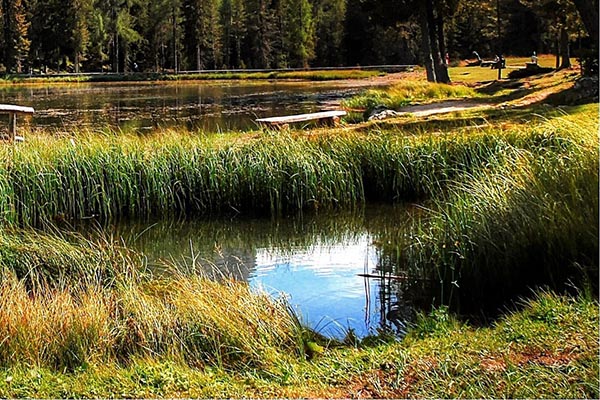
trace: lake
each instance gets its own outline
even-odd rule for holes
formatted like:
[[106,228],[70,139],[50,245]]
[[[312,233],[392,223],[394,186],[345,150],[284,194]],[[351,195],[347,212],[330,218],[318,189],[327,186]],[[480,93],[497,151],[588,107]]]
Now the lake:
[[369,85],[367,81],[301,82],[226,81],[225,82],[171,83],[158,82],[150,83],[88,83],[41,86],[7,86],[0,88],[0,103],[24,105],[33,107],[36,111],[31,121],[31,127],[67,129],[74,128],[104,129],[108,126],[122,130],[147,131],[158,128],[173,127],[209,131],[246,130],[256,127],[255,118],[318,111],[337,107],[342,98],[350,96]]
[[247,282],[255,289],[265,291],[276,297],[284,296],[298,312],[304,322],[326,336],[343,337],[351,328],[358,337],[384,330],[402,335],[407,324],[413,321],[416,311],[429,309],[434,295],[430,282],[417,279],[397,279],[392,276],[390,259],[380,246],[410,221],[412,211],[407,206],[371,205],[359,210],[311,213],[275,219],[241,217],[170,221],[119,223],[103,227],[104,231],[147,256],[149,267],[159,273],[165,273],[165,264],[177,264],[181,268],[205,273],[216,279],[228,277]]

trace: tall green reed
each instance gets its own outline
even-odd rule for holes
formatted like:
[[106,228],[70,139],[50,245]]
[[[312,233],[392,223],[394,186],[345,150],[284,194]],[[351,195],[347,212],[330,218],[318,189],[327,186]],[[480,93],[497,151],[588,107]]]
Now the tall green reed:
[[542,132],[492,129],[478,132],[466,130],[446,134],[432,133],[407,137],[396,131],[376,133],[375,128],[370,133],[333,131],[318,135],[304,135],[291,132],[263,132],[253,135],[196,135],[171,131],[145,138],[126,135],[78,135],[72,141],[67,138],[38,137],[12,150],[1,149],[3,163],[0,167],[0,191],[5,194],[0,203],[1,216],[5,221],[25,225],[41,226],[58,220],[91,218],[112,219],[135,217],[236,213],[278,214],[303,209],[321,207],[350,206],[369,200],[398,201],[431,198],[441,193],[464,173],[503,164],[511,148],[520,148],[537,153],[562,144],[561,136],[545,136]]
[[450,285],[450,289],[461,287],[463,300],[494,303],[500,298],[508,298],[516,291],[544,283],[560,288],[569,278],[574,282],[581,282],[581,275],[594,274],[598,264],[598,153],[594,121],[573,123],[567,120],[556,120],[527,131],[532,146],[509,146],[504,149],[498,163],[464,174],[450,185],[446,193],[436,196],[432,206],[435,210],[427,220],[415,225],[411,237],[405,241],[401,262],[405,265],[427,266],[437,272],[439,279]]

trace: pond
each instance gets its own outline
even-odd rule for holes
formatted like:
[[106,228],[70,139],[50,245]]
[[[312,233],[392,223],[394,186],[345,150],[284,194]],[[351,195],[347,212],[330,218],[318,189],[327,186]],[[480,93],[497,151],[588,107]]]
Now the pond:
[[103,129],[107,126],[124,130],[145,131],[167,127],[186,128],[192,130],[201,129],[206,131],[247,130],[256,127],[255,118],[318,111],[335,107],[342,98],[350,96],[368,85],[368,82],[353,81],[317,82],[281,82],[229,81],[225,82],[171,83],[88,83],[45,86],[9,86],[0,88],[0,103],[24,105],[33,107],[36,111],[30,123],[34,127]]
[[341,338],[351,329],[359,337],[385,330],[402,334],[407,324],[413,321],[416,310],[429,309],[434,296],[429,282],[415,278],[403,279],[391,275],[388,257],[382,252],[380,244],[406,225],[412,213],[407,206],[372,205],[360,210],[305,214],[279,219],[250,218],[244,217],[183,221],[163,221],[140,223],[121,223],[103,227],[106,232],[123,241],[127,246],[145,253],[151,268],[160,273],[166,273],[164,264],[178,264],[179,268],[201,271],[217,279],[224,276],[247,282],[255,289],[265,291],[276,297],[284,296],[297,311],[302,321],[324,335]]

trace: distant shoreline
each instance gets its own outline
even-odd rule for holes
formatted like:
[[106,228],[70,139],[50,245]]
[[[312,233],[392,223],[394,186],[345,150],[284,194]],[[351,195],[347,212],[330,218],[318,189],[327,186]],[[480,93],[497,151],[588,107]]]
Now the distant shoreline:
[[7,74],[0,78],[0,84],[59,83],[98,82],[137,82],[160,81],[223,80],[298,80],[319,81],[370,78],[396,72],[410,71],[416,66],[410,65],[378,65],[374,66],[336,67],[330,67],[303,69],[242,69],[220,70],[183,71],[177,73],[167,71],[163,73],[150,72],[104,73],[91,73]]

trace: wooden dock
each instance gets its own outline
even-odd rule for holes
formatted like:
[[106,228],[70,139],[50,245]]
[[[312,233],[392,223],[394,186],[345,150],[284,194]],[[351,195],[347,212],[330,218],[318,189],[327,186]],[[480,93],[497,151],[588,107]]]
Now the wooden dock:
[[3,140],[7,140],[12,143],[16,141],[23,142],[25,137],[17,135],[17,115],[22,114],[28,114],[30,115],[34,113],[34,109],[31,107],[4,104],[0,104],[0,113],[9,115],[8,135],[4,135]]
[[262,125],[268,125],[274,127],[283,127],[287,126],[291,123],[306,122],[315,120],[320,121],[324,121],[331,125],[335,125],[339,122],[341,117],[347,115],[346,111],[338,110],[328,111],[313,113],[293,115],[286,116],[262,118],[256,119],[257,122]]
[[29,114],[29,115],[33,114],[35,110],[31,107],[18,106],[10,104],[0,104],[0,114],[8,114],[8,134],[4,136],[3,140],[7,140],[12,143],[17,142],[21,142],[26,139],[22,136],[17,135],[17,115]]

